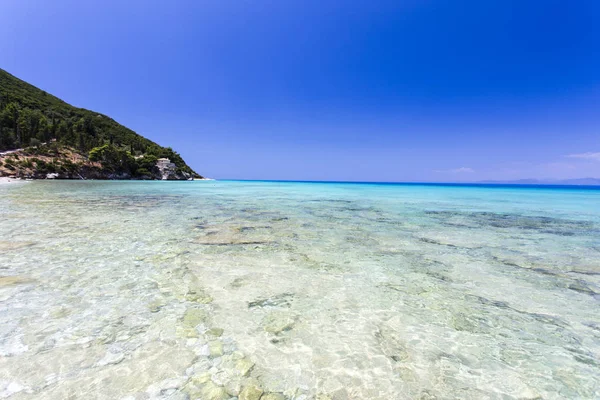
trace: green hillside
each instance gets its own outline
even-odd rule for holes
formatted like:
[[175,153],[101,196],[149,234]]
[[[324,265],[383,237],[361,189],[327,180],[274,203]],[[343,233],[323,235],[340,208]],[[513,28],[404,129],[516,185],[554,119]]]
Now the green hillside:
[[180,155],[169,147],[163,147],[125,127],[109,117],[93,111],[75,107],[31,85],[0,69],[0,151],[29,147],[51,142],[73,149],[86,157],[92,149],[108,145],[116,153],[121,153],[133,157],[145,155],[145,160],[164,157],[170,159],[180,171],[199,177],[185,162]]

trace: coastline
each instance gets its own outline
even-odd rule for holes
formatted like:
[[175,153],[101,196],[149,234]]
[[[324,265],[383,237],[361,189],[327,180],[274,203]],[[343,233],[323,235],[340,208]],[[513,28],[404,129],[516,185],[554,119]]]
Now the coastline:
[[[0,185],[9,184],[20,183],[27,182],[35,180],[40,180],[44,181],[49,180],[53,181],[76,180],[78,179],[59,179],[55,178],[37,179],[25,179],[14,177],[0,176]],[[190,181],[213,181],[216,179],[210,178],[196,178],[194,179],[190,179]],[[83,179],[87,180],[110,181],[111,180],[97,179]],[[145,181],[138,179],[128,179],[126,180],[139,181]],[[156,180],[159,181],[174,181],[172,180]]]
[[1,177],[0,175],[0,185],[11,184],[23,182],[25,182],[27,181],[19,178],[5,177]]

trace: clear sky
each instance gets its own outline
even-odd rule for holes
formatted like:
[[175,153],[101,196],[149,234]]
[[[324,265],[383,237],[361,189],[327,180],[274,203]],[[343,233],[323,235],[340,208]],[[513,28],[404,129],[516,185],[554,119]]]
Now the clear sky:
[[102,112],[162,145],[174,147],[200,174],[217,178],[387,181],[471,181],[494,179],[600,177],[600,1],[456,0],[335,1],[327,0],[210,0],[118,0],[1,0],[0,5],[0,67],[74,105]]

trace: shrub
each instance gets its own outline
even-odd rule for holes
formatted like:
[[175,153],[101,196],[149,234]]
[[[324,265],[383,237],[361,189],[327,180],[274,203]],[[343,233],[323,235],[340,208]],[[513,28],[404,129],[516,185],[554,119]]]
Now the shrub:
[[130,152],[124,149],[120,149],[113,145],[109,144],[94,148],[89,153],[89,159],[92,161],[97,161],[101,162],[103,167],[110,171],[127,172],[135,172],[138,167],[137,162]]
[[150,171],[156,168],[156,164],[158,160],[157,156],[152,155],[148,154],[136,160],[138,167],[146,170]]
[[145,168],[138,168],[136,172],[137,175],[140,176],[151,176],[151,172]]
[[78,166],[70,160],[68,159],[63,161],[62,167],[65,171],[74,172],[78,169]]
[[47,162],[43,160],[36,159],[36,167],[39,172],[44,173],[52,173],[57,172],[57,167],[54,163],[50,162]]
[[25,168],[33,168],[33,161],[32,163],[31,159],[26,159],[22,161],[21,161],[20,165]]

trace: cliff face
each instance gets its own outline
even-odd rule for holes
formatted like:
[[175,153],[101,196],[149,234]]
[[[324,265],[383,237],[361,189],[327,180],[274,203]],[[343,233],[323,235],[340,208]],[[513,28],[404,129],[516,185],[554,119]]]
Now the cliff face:
[[[0,176],[16,176],[37,179],[48,176],[69,179],[176,179],[202,178],[190,168],[179,154],[169,147],[163,147],[118,123],[109,117],[93,111],[75,107],[27,83],[0,69],[0,163]],[[167,159],[172,168],[160,171],[158,159]]]

